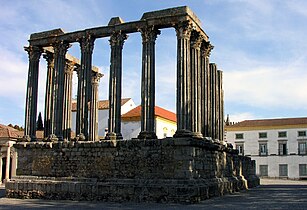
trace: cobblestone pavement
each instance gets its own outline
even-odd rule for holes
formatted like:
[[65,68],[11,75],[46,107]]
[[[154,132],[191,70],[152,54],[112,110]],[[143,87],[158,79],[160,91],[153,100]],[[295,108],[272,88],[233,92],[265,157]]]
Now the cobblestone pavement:
[[72,209],[76,210],[81,209],[108,209],[112,210],[121,209],[140,209],[189,209],[193,210],[200,209],[259,209],[285,209],[289,210],[303,209],[307,210],[307,181],[277,180],[279,179],[261,179],[261,186],[256,188],[228,195],[222,197],[218,197],[203,201],[198,204],[189,205],[181,204],[169,204],[147,203],[117,203],[89,202],[67,201],[56,201],[32,199],[23,200],[19,199],[9,199],[4,197],[4,187],[0,188],[0,209],[6,210],[25,209],[63,209],[68,210]]

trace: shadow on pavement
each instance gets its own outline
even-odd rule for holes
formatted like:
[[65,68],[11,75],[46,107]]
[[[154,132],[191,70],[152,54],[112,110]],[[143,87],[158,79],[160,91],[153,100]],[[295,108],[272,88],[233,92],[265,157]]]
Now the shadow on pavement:
[[0,205],[0,209],[8,210],[17,209],[63,209],[67,210],[72,209],[76,210],[79,209],[113,209],[111,210],[120,209],[193,209],[235,209],[288,209],[292,210],[299,209],[307,209],[307,185],[264,185],[245,191],[239,192],[221,197],[218,197],[203,201],[198,204],[187,205],[183,204],[170,204],[148,203],[121,203],[99,202],[83,202],[73,201],[39,200],[35,199],[31,200],[12,199],[4,198],[4,189],[0,189],[1,194]]

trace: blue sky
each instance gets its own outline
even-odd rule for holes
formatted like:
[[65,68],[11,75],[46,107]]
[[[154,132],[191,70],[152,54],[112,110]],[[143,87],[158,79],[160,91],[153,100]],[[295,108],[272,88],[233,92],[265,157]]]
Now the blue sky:
[[[204,30],[209,36],[211,42],[215,47],[211,54],[210,61],[216,63],[219,69],[224,70],[225,113],[230,115],[232,121],[240,121],[246,119],[273,118],[278,117],[302,117],[307,115],[307,1],[303,0],[194,0],[186,1],[174,0],[170,1],[158,0],[153,1],[135,0],[39,0],[10,0],[0,0],[0,91],[0,123],[24,125],[24,110],[28,65],[28,56],[22,47],[28,45],[27,41],[31,33],[60,28],[67,32],[88,28],[107,25],[111,17],[119,16],[126,22],[139,20],[144,12],[185,5],[189,6],[200,19]],[[174,29],[164,29],[158,37],[156,43],[156,104],[170,110],[175,111],[176,37]],[[138,105],[140,101],[141,43],[140,34],[130,34],[124,46],[123,55],[123,97],[131,97]],[[93,62],[105,75],[101,80],[99,90],[99,99],[107,99],[110,52],[108,38],[96,40],[94,51]],[[46,63],[41,57],[40,68],[40,74],[38,111],[43,112],[44,95],[46,71]],[[80,57],[79,45],[75,42],[68,52],[76,57]],[[76,89],[76,82],[74,81],[74,92]]]

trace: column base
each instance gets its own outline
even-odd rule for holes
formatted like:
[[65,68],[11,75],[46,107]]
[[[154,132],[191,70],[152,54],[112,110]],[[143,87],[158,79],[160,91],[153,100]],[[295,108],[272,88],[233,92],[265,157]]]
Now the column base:
[[177,130],[174,135],[173,137],[176,138],[189,137],[193,137],[193,133],[189,130],[183,129],[181,130]]
[[140,139],[157,139],[156,133],[155,132],[145,131],[141,131],[138,136],[137,138]]
[[26,136],[22,136],[24,137],[20,140],[23,142],[30,142],[31,141],[31,137],[28,135],[24,135]]
[[58,137],[54,134],[50,134],[46,139],[46,141],[50,142],[54,142],[58,141]]
[[201,132],[192,132],[192,137],[194,138],[203,139],[203,136]]
[[120,133],[109,132],[109,134],[108,132],[105,138],[107,140],[112,140],[123,139],[122,134]]

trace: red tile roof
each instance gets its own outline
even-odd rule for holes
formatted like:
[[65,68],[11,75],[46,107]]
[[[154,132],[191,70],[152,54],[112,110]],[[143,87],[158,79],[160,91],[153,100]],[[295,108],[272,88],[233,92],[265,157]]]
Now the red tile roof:
[[269,126],[275,126],[294,125],[298,125],[307,124],[307,117],[303,117],[301,118],[287,118],[269,119],[251,120],[246,120],[232,125],[226,126],[229,127],[250,127]]
[[1,124],[0,125],[0,137],[5,138],[20,138],[22,137],[24,132],[22,131],[20,131],[9,126],[8,126]]
[[[98,103],[98,109],[101,110],[105,109],[109,109],[109,100],[100,100]],[[77,102],[75,101],[73,102],[72,103],[72,111],[76,111],[77,109]],[[121,100],[121,104],[122,106],[130,100],[132,98],[125,98]]]
[[[155,116],[157,116],[170,120],[174,122],[176,122],[176,114],[172,112],[162,108],[158,106],[155,106]],[[122,118],[131,118],[135,117],[140,118],[141,116],[141,106],[137,106],[137,107],[131,110],[123,115],[122,114]]]

